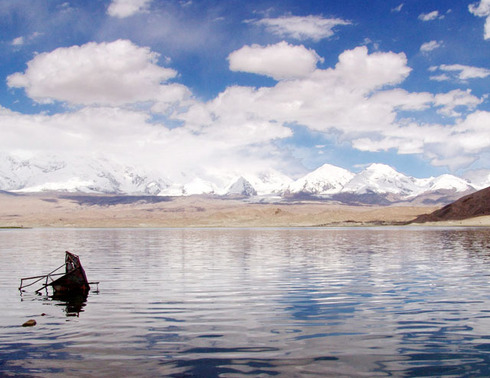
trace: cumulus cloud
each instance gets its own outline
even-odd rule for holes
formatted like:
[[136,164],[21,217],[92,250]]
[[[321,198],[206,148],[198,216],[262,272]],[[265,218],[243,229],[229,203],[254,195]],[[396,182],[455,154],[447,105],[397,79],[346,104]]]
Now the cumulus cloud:
[[490,39],[490,0],[480,0],[480,2],[470,4],[468,8],[470,12],[471,13],[478,17],[485,17],[486,19],[484,27],[484,38],[485,40]]
[[467,110],[471,111],[475,109],[482,101],[482,100],[471,94],[471,92],[469,89],[465,91],[457,89],[458,90],[453,90],[447,93],[438,94],[434,96],[434,103],[435,107],[439,107],[438,112],[446,116],[455,117],[461,117],[461,112],[455,110],[458,108]]
[[[115,107],[87,107],[76,111],[49,115],[44,114],[34,115],[25,115],[0,107],[0,116],[2,127],[2,148],[8,150],[12,146],[20,145],[25,135],[31,135],[28,142],[30,149],[37,150],[49,149],[55,146],[69,150],[83,149],[100,144],[109,145],[118,143],[129,135],[133,138],[136,131],[149,120],[148,114],[123,109]],[[55,139],[59,143],[52,143]]]
[[[98,150],[116,157],[119,161],[157,166],[168,176],[178,175],[180,171],[219,169],[253,170],[294,164],[294,160],[276,142],[293,136],[291,125],[300,125],[338,141],[349,143],[355,148],[365,151],[378,151],[393,149],[406,154],[423,154],[435,164],[447,163],[453,167],[474,160],[479,152],[489,150],[485,129],[490,113],[475,110],[482,100],[467,91],[456,90],[446,93],[414,93],[397,87],[411,74],[405,54],[390,52],[369,52],[365,45],[340,53],[336,66],[324,69],[316,67],[321,58],[312,50],[284,42],[267,46],[246,46],[229,54],[230,69],[270,76],[278,80],[272,87],[230,86],[206,103],[193,98],[188,88],[178,83],[165,83],[177,73],[158,65],[155,53],[124,40],[111,43],[91,44],[60,49],[35,56],[25,72],[12,75],[7,79],[10,86],[25,88],[27,94],[37,101],[57,100],[77,104],[79,108],[56,114],[23,115],[0,107],[1,150],[5,151],[18,150],[32,151],[53,150],[53,145],[69,154],[91,154]],[[438,112],[449,119],[447,125],[416,123],[409,114],[426,111]],[[150,100],[151,106],[126,108],[125,104]],[[165,113],[160,119],[154,112]]]
[[318,41],[322,39],[328,38],[334,35],[334,27],[348,25],[352,24],[348,21],[336,18],[324,18],[320,16],[286,16],[275,18],[262,18],[264,19],[249,21],[256,25],[263,26],[271,33],[279,36],[283,38],[293,38],[297,40],[305,40],[310,39],[314,41]]
[[233,52],[228,56],[231,71],[239,71],[269,76],[277,80],[304,77],[312,73],[316,68],[317,62],[322,60],[315,51],[307,49],[303,46],[293,46],[284,41],[274,45],[269,45],[264,47],[259,45],[245,46],[240,49]]
[[438,41],[432,40],[434,41],[427,42],[422,44],[420,48],[420,51],[424,53],[427,53],[441,47],[442,45],[442,41]]
[[[231,125],[217,124],[203,127],[198,131],[183,127],[171,129],[162,124],[155,124],[148,113],[114,107],[87,107],[79,110],[53,115],[25,115],[0,107],[0,131],[2,135],[0,142],[0,151],[25,156],[50,153],[68,159],[72,157],[97,157],[101,155],[125,165],[147,168],[158,172],[171,179],[182,180],[181,173],[186,172],[191,178],[194,171],[201,175],[209,170],[247,172],[249,173],[287,161],[287,155],[270,142],[272,138],[290,136],[292,131],[280,125],[250,119],[247,124],[242,123]],[[228,130],[219,130],[223,126],[227,126]]]
[[88,43],[84,45],[65,48],[59,48],[51,52],[37,55],[28,63],[26,72],[12,74],[7,79],[8,87],[24,88],[28,96],[38,102],[50,103],[54,100],[67,102],[73,104],[94,105],[119,105],[143,101],[155,100],[166,90],[162,83],[176,76],[177,72],[172,69],[162,67],[157,64],[158,55],[147,48],[137,46],[126,40],[119,40],[109,43]]
[[482,111],[476,111],[470,114],[464,119],[457,122],[455,126],[446,131],[444,142],[432,147],[430,152],[435,151],[439,153],[432,159],[432,165],[448,166],[453,170],[459,168],[468,166],[479,158],[482,153],[490,151],[490,136],[488,132],[488,125],[490,121],[490,112]]
[[109,16],[120,18],[126,18],[138,13],[145,12],[148,8],[148,7],[152,0],[113,0],[108,7],[107,12]]
[[403,127],[393,128],[380,135],[373,137],[360,138],[353,141],[353,147],[365,151],[378,151],[394,149],[403,154],[422,154],[429,159],[434,166],[446,166],[453,170],[468,166],[478,159],[481,152],[490,151],[490,138],[487,127],[490,120],[490,112],[478,111],[469,114],[466,118],[458,120],[454,126],[431,124],[419,124],[411,123]]
[[436,10],[428,13],[423,13],[418,16],[418,19],[425,22],[430,21],[437,19],[441,19],[445,17],[443,15],[439,15],[439,11]]
[[275,124],[283,124],[294,123],[306,126],[313,130],[325,132],[336,129],[345,135],[368,131],[378,131],[390,126],[396,117],[395,107],[411,108],[425,107],[426,98],[413,96],[401,90],[397,97],[399,102],[390,103],[385,99],[372,96],[373,92],[400,82],[409,74],[410,70],[406,64],[405,54],[385,53],[368,54],[367,47],[359,47],[353,50],[346,51],[339,56],[339,61],[335,67],[326,70],[316,69],[307,75],[279,82],[273,87],[254,88],[242,87],[230,87],[215,99],[205,104],[197,103],[189,108],[188,112],[178,115],[187,125],[195,125],[196,130],[204,119],[206,124],[220,123],[224,125],[239,124],[241,118],[261,120]]
[[487,148],[490,148],[490,134],[488,131],[488,126],[490,123],[490,112],[484,111],[476,111],[458,124],[456,126],[453,132],[459,137],[452,139],[460,145],[465,152],[475,154]]
[[[464,133],[453,125],[419,124],[413,121],[400,119],[400,112],[434,111],[452,119],[456,118],[458,124],[483,101],[467,91],[455,90],[447,93],[433,94],[427,92],[412,93],[399,88],[390,88],[402,82],[410,73],[405,55],[388,52],[369,53],[365,46],[342,52],[335,67],[323,70],[317,68],[306,76],[278,82],[275,86],[266,88],[230,87],[215,99],[206,103],[195,103],[188,112],[179,116],[185,124],[199,130],[204,119],[207,125],[222,125],[245,124],[245,120],[252,119],[279,125],[299,124],[326,135],[335,136],[344,141],[350,141],[354,148],[365,151],[397,150],[400,154],[423,154],[437,164],[447,163],[453,168],[474,160],[468,148],[464,148],[457,140]],[[449,156],[444,147],[452,140],[456,150],[463,152],[461,156]],[[279,138],[287,136],[287,132],[274,134]]]
[[464,81],[465,80],[472,79],[485,78],[490,76],[490,70],[485,68],[476,67],[458,64],[454,64],[450,65],[442,64],[444,65],[434,66],[430,67],[430,71],[434,72],[438,70],[445,72],[444,74],[437,76],[431,77],[431,79],[436,80],[446,80],[455,79]]
[[341,75],[344,81],[357,88],[363,88],[371,90],[388,85],[393,85],[402,82],[409,74],[411,70],[407,65],[407,59],[405,53],[376,53],[368,54],[368,47],[362,46],[354,49],[344,51],[339,57],[339,61],[335,68],[336,72]]

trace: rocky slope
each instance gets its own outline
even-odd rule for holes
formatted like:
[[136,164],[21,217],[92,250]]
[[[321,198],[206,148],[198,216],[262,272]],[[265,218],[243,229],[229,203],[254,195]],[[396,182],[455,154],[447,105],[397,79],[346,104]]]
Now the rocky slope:
[[414,223],[435,222],[443,221],[460,220],[482,216],[490,215],[490,187],[489,187],[465,196],[452,203],[445,206],[429,214],[425,214],[418,217],[413,221]]

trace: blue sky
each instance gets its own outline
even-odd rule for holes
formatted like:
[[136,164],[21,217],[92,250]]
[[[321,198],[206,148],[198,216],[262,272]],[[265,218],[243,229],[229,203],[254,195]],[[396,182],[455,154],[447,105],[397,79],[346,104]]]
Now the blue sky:
[[112,0],[76,1],[0,0],[1,49],[0,64],[0,147],[2,152],[29,158],[45,156],[98,156],[159,171],[171,177],[179,172],[256,172],[271,168],[294,177],[328,163],[356,172],[369,163],[385,163],[406,174],[422,177],[450,172],[463,176],[490,174],[490,0],[432,0],[214,1]]

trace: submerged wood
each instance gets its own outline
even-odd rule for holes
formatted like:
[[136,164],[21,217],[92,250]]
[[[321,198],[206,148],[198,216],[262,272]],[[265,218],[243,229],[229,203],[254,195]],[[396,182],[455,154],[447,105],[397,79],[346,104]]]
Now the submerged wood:
[[90,287],[85,272],[81,264],[78,256],[66,251],[65,260],[65,275],[62,276],[49,284],[53,289],[55,293],[63,294],[74,293],[89,293]]
[[[19,288],[22,292],[23,288],[28,287],[42,280],[46,280],[41,288],[35,291],[38,292],[50,286],[52,287],[55,294],[69,295],[76,294],[87,294],[90,290],[90,286],[85,273],[78,256],[67,251],[65,253],[65,264],[46,275],[23,278],[21,280],[21,284]],[[59,273],[58,271],[63,268],[65,268],[65,273]],[[29,283],[24,284],[25,280]],[[33,280],[33,282],[28,282]]]

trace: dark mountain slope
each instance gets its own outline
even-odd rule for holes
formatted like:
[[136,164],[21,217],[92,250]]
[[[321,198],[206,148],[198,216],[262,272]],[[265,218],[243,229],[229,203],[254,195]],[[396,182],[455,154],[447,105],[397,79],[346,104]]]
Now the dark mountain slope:
[[439,221],[460,220],[481,216],[490,215],[490,187],[489,187],[465,196],[452,203],[441,208],[430,214],[425,214],[418,217],[412,222],[416,223],[433,222]]

